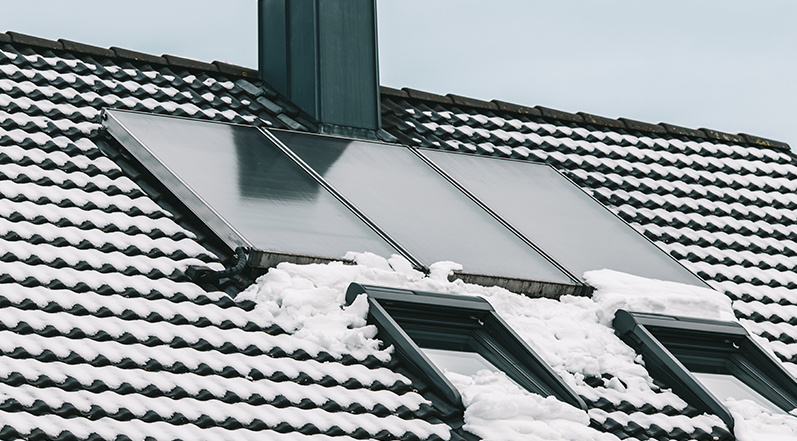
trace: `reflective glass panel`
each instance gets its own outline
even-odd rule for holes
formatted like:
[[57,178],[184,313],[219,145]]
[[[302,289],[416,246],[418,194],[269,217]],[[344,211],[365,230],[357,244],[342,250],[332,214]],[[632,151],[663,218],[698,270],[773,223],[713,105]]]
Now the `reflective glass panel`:
[[721,401],[731,398],[738,400],[746,399],[751,400],[774,413],[785,413],[782,409],[774,404],[733,375],[728,374],[700,373],[693,372],[693,375],[717,398]]
[[501,372],[499,369],[478,353],[465,351],[455,351],[439,349],[421,348],[424,354],[442,371],[448,371],[467,376],[472,376],[482,370],[487,370],[493,372]]
[[163,164],[143,164],[149,168],[165,166],[217,213],[258,249],[333,258],[340,258],[348,251],[370,251],[385,257],[396,252],[331,194],[307,174],[255,128],[251,127],[125,112],[112,112],[113,116]]
[[463,265],[465,272],[498,276],[571,283],[569,277],[480,208],[408,149],[403,147],[336,138],[314,136],[273,130],[276,136],[380,227],[426,265],[443,260],[453,260]]
[[422,150],[423,154],[430,159],[553,258],[578,276],[586,271],[606,268],[645,277],[705,286],[702,281],[650,242],[549,166],[525,161],[509,160],[429,150]]

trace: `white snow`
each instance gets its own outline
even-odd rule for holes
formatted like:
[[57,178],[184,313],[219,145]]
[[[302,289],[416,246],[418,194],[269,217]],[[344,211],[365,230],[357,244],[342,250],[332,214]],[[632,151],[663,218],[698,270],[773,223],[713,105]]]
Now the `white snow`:
[[[725,295],[707,288],[643,278],[607,270],[586,272],[585,279],[596,288],[593,298],[565,296],[559,300],[533,299],[495,287],[484,287],[446,279],[449,272],[459,267],[456,263],[444,262],[433,265],[430,276],[424,276],[411,268],[407,262],[395,256],[388,260],[372,254],[348,254],[357,265],[345,265],[339,262],[322,265],[279,264],[241,296],[257,301],[255,313],[333,354],[349,353],[360,359],[371,354],[383,360],[391,354],[375,340],[376,330],[366,324],[367,305],[359,298],[350,306],[344,307],[345,290],[351,282],[463,295],[478,295],[486,298],[515,331],[579,394],[593,401],[604,398],[616,404],[627,401],[638,407],[648,403],[660,409],[666,406],[682,409],[687,404],[672,392],[656,387],[637,354],[614,334],[611,323],[617,309],[735,321],[730,301]],[[597,432],[588,426],[590,417],[603,422],[608,416],[624,424],[631,420],[646,427],[655,424],[668,430],[678,427],[690,433],[697,427],[710,432],[713,426],[725,427],[715,415],[684,416],[608,413],[597,409],[586,412],[551,398],[544,398],[521,390],[503,375],[483,371],[471,378],[453,373],[446,374],[460,390],[465,404],[465,428],[489,440],[533,439],[560,440],[610,440],[615,436]],[[599,377],[608,375],[612,378],[601,387],[592,387],[583,382],[586,376]],[[767,421],[763,414],[752,416],[747,425],[763,424]],[[797,420],[787,415],[779,424],[789,428]]]
[[599,432],[589,427],[589,416],[581,410],[560,401],[553,397],[544,397],[522,390],[501,373],[495,373],[484,370],[473,376],[465,376],[447,371],[447,376],[461,393],[466,410],[466,429],[488,441],[527,441],[557,441],[561,440],[604,441],[618,440],[614,435]]
[[725,400],[723,404],[729,409],[734,419],[735,426],[734,433],[738,441],[797,441],[797,418],[791,415],[773,414],[750,400],[734,400],[730,398]]

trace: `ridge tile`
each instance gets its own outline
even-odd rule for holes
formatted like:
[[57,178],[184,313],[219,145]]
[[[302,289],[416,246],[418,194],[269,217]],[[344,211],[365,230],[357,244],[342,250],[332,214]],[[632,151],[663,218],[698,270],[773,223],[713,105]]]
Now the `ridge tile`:
[[405,91],[385,86],[380,86],[380,94],[384,95],[388,95],[406,98],[410,96]]
[[454,102],[450,97],[432,93],[428,92],[420,91],[415,89],[409,88],[403,88],[402,90],[406,92],[409,96],[411,98],[417,99],[421,100],[432,101],[445,104],[451,104]]
[[455,104],[471,107],[478,108],[496,110],[498,109],[497,105],[491,102],[462,96],[453,94],[447,94],[448,97],[452,99]]
[[706,138],[705,133],[698,129],[691,129],[678,126],[666,123],[660,123],[659,125],[665,128],[668,133],[678,136],[682,136],[694,138]]
[[511,112],[520,113],[535,116],[542,116],[542,112],[537,108],[520,105],[507,102],[499,100],[493,100],[493,101],[499,109],[504,111]]
[[115,46],[110,48],[119,58],[145,62],[150,64],[167,65],[168,61],[161,56],[157,56],[121,48]]
[[628,129],[654,133],[659,134],[664,134],[667,132],[666,128],[660,125],[647,123],[626,118],[619,118],[619,120],[623,122]]
[[215,64],[208,63],[193,59],[187,58],[166,54],[161,56],[172,66],[206,71],[211,72],[218,72],[218,68]]
[[728,143],[737,144],[744,144],[748,141],[742,136],[731,134],[706,128],[700,128],[701,131],[706,134],[708,138]]
[[10,31],[6,33],[11,37],[13,42],[25,45],[34,46],[50,49],[58,50],[63,49],[63,46],[60,42],[37,37],[32,36],[16,32]]
[[62,44],[64,49],[70,51],[94,56],[98,56],[111,58],[115,56],[114,52],[112,50],[64,39],[57,40]]
[[588,113],[582,112],[576,113],[581,116],[586,124],[590,124],[618,129],[621,129],[626,127],[624,123],[621,120],[609,118]]
[[782,150],[789,151],[791,147],[786,143],[782,142],[759,137],[742,133],[738,134],[743,137],[749,144],[766,147]]
[[535,106],[542,114],[543,117],[551,118],[552,119],[565,121],[579,123],[583,123],[584,121],[583,117],[577,114],[567,112],[549,108],[541,106]]
[[225,74],[248,78],[249,79],[257,79],[259,74],[258,70],[245,67],[220,61],[216,60],[211,64],[215,65],[219,72]]

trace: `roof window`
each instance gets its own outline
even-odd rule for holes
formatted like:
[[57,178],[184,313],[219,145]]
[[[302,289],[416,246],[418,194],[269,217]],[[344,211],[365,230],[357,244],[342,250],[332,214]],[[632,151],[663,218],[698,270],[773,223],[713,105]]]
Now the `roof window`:
[[634,313],[620,310],[616,313],[613,325],[618,335],[644,357],[646,367],[653,377],[665,383],[691,405],[702,411],[717,414],[732,430],[733,418],[722,402],[727,398],[751,400],[774,412],[789,412],[797,407],[797,382],[780,363],[755,342],[745,329],[738,323],[646,313]]
[[378,327],[380,339],[394,346],[397,355],[407,362],[409,370],[434,389],[451,404],[461,406],[461,396],[444,374],[445,370],[464,375],[472,375],[484,369],[495,372],[502,371],[515,383],[530,392],[545,396],[553,396],[576,407],[586,409],[584,402],[497,314],[489,303],[482,298],[425,292],[394,288],[388,288],[351,283],[345,297],[349,305],[361,294],[366,294],[369,304],[369,321]]

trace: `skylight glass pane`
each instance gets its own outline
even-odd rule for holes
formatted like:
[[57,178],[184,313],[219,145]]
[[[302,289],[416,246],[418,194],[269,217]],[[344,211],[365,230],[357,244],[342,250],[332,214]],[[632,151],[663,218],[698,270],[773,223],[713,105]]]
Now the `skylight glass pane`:
[[475,156],[423,149],[423,154],[430,159],[552,257],[572,272],[580,276],[586,271],[606,268],[645,277],[705,286],[700,280],[622,221],[549,166],[530,162]]
[[161,168],[153,172],[157,177],[164,172],[164,165],[256,248],[263,250],[333,258],[340,258],[348,251],[370,251],[387,257],[395,251],[333,196],[284,154],[254,127],[200,121],[127,112],[112,112],[113,116],[163,164],[146,164],[144,166]]
[[501,371],[477,352],[455,351],[439,349],[421,348],[424,354],[441,370],[455,372],[462,375],[469,376],[475,375],[482,370],[487,370],[491,372],[499,372]]
[[782,409],[777,406],[736,377],[729,374],[699,373],[693,372],[693,375],[717,398],[722,402],[731,397],[735,400],[751,400],[774,413],[785,413]]
[[443,178],[407,148],[390,145],[277,131],[273,133],[372,220],[426,265],[443,260],[452,260],[464,265],[464,272],[516,278],[572,283],[569,277],[489,215]]

